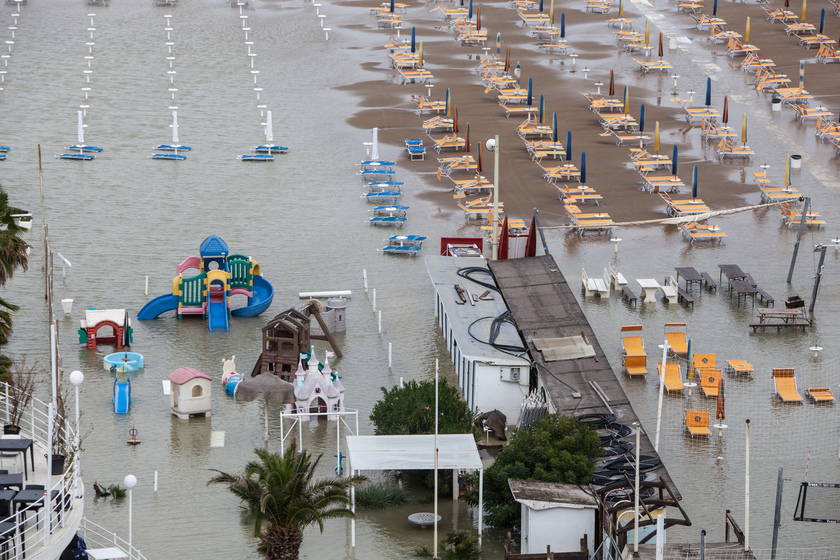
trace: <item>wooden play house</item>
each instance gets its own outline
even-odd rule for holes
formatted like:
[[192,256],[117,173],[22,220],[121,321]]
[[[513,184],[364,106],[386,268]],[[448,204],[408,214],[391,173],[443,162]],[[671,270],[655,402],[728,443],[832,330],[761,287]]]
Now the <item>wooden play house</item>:
[[[96,348],[97,343],[104,343],[115,344],[118,350],[131,345],[132,333],[131,323],[125,309],[112,309],[100,310],[92,308],[85,311],[85,318],[80,321],[79,336],[79,343],[85,345],[91,349]],[[101,329],[106,329],[103,333],[99,333]]]
[[170,387],[170,404],[172,413],[181,419],[188,419],[193,416],[203,415],[209,417],[211,413],[211,378],[201,371],[190,367],[181,367],[169,374]]

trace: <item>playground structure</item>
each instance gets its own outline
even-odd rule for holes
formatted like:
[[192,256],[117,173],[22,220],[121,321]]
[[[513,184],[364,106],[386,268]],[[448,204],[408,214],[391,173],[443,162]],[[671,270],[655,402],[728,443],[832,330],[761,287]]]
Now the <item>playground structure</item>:
[[[148,302],[138,313],[139,320],[151,320],[168,311],[175,311],[179,320],[185,315],[200,315],[208,320],[209,330],[229,330],[229,315],[248,317],[256,316],[264,312],[272,303],[274,291],[272,285],[261,276],[259,264],[249,257],[237,254],[230,254],[226,243],[218,235],[210,235],[200,245],[200,256],[190,256],[177,266],[172,285],[172,293],[159,296]],[[230,310],[230,298],[235,295],[245,295],[248,299],[248,305]],[[190,269],[198,270],[197,274],[185,277],[184,272]]]
[[236,372],[235,361],[235,355],[233,355],[230,360],[223,359],[223,372],[222,381],[223,387],[229,396],[234,396],[235,391],[238,383],[242,381],[242,375]]
[[106,355],[103,359],[103,364],[105,370],[112,371],[118,371],[133,372],[144,368],[144,356],[138,353],[125,351],[123,352],[118,352]]
[[[319,363],[313,345],[310,352],[301,354],[299,359],[294,381],[295,393],[295,405],[287,405],[287,412],[296,413],[301,421],[310,421],[309,413],[339,413],[344,412],[344,395],[345,389],[337,372],[332,371],[329,364],[329,358],[332,353],[327,352],[323,365]],[[327,415],[328,421],[338,421],[338,415]]]
[[[98,343],[114,343],[119,350],[129,346],[132,340],[133,329],[125,309],[114,309],[98,310],[94,308],[90,308],[85,311],[85,318],[80,321],[79,336],[79,343],[85,345],[90,349],[95,349]],[[100,335],[99,331],[103,328],[111,328],[106,334]]]
[[[114,382],[114,394],[113,398],[114,412],[118,414],[124,414],[128,413],[131,401],[131,389],[130,374],[127,369],[119,368],[114,371],[115,375]],[[126,381],[121,383],[119,374],[124,371],[126,375]]]

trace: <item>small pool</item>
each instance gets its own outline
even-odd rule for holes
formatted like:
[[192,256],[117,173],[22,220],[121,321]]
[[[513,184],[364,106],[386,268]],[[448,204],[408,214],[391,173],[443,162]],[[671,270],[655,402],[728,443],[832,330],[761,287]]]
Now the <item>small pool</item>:
[[118,371],[126,371],[133,372],[144,367],[144,358],[142,354],[131,352],[116,352],[108,355],[104,357],[103,362],[104,369],[109,371],[115,366]]

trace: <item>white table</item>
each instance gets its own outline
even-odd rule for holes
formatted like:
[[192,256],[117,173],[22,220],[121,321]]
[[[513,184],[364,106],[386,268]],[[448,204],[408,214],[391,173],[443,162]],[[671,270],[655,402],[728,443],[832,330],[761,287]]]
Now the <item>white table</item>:
[[642,289],[643,295],[642,302],[655,302],[655,295],[660,287],[659,283],[654,279],[638,279],[637,281]]
[[89,559],[96,560],[114,560],[128,558],[130,556],[119,548],[112,547],[108,548],[86,549]]

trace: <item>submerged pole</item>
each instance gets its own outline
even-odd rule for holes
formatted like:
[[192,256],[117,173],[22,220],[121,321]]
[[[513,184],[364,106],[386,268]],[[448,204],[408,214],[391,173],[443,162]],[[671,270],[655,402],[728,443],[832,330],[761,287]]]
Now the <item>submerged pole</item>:
[[776,555],[781,512],[781,505],[783,485],[783,468],[779,467],[778,472],[775,511],[772,537],[771,556],[771,560],[775,560]]
[[816,273],[811,299],[809,306],[809,313],[814,311],[816,299],[821,281],[821,277],[824,266],[825,255],[826,251],[826,245],[819,244],[815,247],[814,252],[820,252],[820,257]]
[[533,212],[535,219],[535,225],[540,236],[543,246],[544,254],[548,255],[550,254],[547,245],[544,233],[541,228],[540,224],[539,215],[539,211],[534,207]]
[[750,489],[750,475],[749,464],[750,442],[750,420],[746,419],[746,441],[745,464],[745,508],[744,547],[745,552],[749,552],[749,529],[750,507],[750,501],[749,497]]
[[805,225],[806,217],[809,209],[810,201],[810,197],[804,197],[803,208],[798,231],[796,243],[795,244],[787,279],[787,283],[790,284],[791,282],[799,247],[801,238]]

